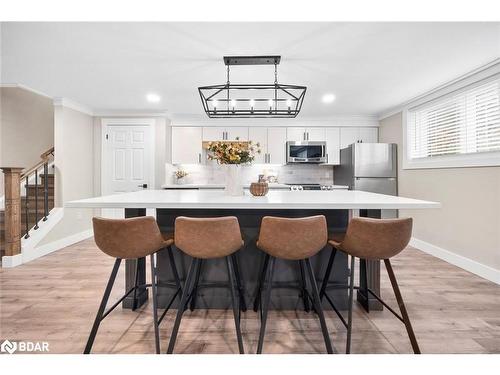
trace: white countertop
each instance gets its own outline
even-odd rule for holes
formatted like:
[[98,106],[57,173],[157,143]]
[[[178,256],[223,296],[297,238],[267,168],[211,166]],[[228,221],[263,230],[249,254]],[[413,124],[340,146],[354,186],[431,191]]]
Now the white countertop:
[[303,191],[273,190],[263,197],[254,197],[248,191],[242,196],[226,196],[224,191],[212,190],[144,190],[135,192],[71,201],[66,203],[64,207],[75,208],[180,208],[203,209],[415,209],[440,208],[440,203],[387,195],[378,194],[360,191],[345,190],[327,191]]

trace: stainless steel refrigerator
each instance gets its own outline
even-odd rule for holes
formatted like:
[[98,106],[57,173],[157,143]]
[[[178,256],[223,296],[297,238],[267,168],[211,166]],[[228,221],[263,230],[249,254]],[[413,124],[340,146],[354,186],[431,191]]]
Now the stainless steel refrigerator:
[[[334,181],[336,185],[347,185],[352,190],[358,190],[383,194],[394,195],[398,195],[397,186],[397,145],[384,143],[354,143],[340,151],[340,165],[335,166],[334,171]],[[393,210],[384,213],[383,217],[397,217],[397,211]]]

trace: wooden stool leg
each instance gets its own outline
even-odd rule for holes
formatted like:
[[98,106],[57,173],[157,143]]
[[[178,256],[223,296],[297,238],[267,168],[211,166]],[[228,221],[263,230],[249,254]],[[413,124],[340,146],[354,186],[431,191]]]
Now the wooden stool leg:
[[275,258],[269,256],[269,262],[265,276],[265,280],[262,281],[264,286],[264,296],[261,307],[262,313],[262,317],[258,343],[257,354],[261,354],[262,352],[265,333],[266,327],[268,310],[270,301],[272,286],[272,281],[274,272]]
[[355,263],[355,257],[351,256],[350,274],[349,283],[349,290],[348,313],[347,331],[346,350],[346,354],[350,354],[351,343],[352,325],[352,315],[353,305],[354,285]]
[[109,279],[97,313],[84,351],[84,354],[89,354],[92,348],[99,326],[111,292],[114,283],[121,263],[121,259],[116,259]]
[[313,298],[317,313],[319,318],[322,331],[325,343],[326,348],[328,353],[331,354],[333,353],[333,350],[330,338],[323,311],[320,299],[317,285],[312,267],[310,263],[309,259],[299,261],[305,263],[305,267],[309,275],[310,284],[311,284]]
[[199,267],[200,260],[195,258],[194,258],[191,263],[186,280],[183,290],[181,301],[178,308],[175,322],[174,324],[167,351],[167,354],[172,354],[174,349],[175,344],[182,317],[186,306],[189,293],[191,288],[190,287],[193,282],[193,278]]
[[151,277],[152,290],[153,310],[153,317],[155,336],[155,344],[156,354],[160,354],[160,340],[158,320],[158,315],[157,308],[158,310],[157,295],[157,277],[156,279],[157,272],[155,260],[155,255],[151,253],[150,257]]
[[416,355],[421,353],[407,312],[398,284],[389,259],[384,259],[384,261],[392,286],[393,290],[397,300],[404,322],[407,331],[413,350]]
[[240,303],[237,294],[236,276],[233,267],[233,262],[226,256],[226,261],[231,292],[231,296],[233,312],[235,324],[236,333],[238,344],[240,354],[244,354],[244,350],[241,331],[240,324],[240,314],[241,316]]
[[254,301],[253,309],[256,313],[258,311],[260,303],[262,290],[262,286],[264,282],[267,271],[267,269],[269,262],[270,255],[266,254],[264,260],[258,282],[258,286],[256,291],[256,295]]

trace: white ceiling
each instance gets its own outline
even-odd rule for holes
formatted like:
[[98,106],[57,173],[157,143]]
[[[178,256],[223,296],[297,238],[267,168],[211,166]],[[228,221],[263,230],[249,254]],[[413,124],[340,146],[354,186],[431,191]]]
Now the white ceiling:
[[[376,115],[465,73],[500,57],[500,23],[3,23],[1,33],[1,82],[22,84],[55,97],[65,97],[98,111],[167,111],[172,115],[203,115],[197,86],[224,83],[226,78],[222,55],[282,54],[278,78],[281,83],[304,84],[308,89],[300,118],[324,118],[341,115]],[[231,81],[235,83],[272,83],[274,79],[272,66],[256,67],[236,67],[232,69]],[[147,103],[145,96],[150,92],[158,93],[162,99],[158,104]],[[324,93],[335,93],[336,101],[329,105],[323,104],[320,99]]]

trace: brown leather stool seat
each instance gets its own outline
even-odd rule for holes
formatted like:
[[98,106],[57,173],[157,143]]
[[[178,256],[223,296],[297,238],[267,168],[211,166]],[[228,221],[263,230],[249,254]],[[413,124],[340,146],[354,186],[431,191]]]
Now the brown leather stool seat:
[[264,339],[271,294],[275,262],[278,259],[296,261],[300,267],[302,297],[304,301],[304,306],[307,312],[307,302],[310,297],[305,279],[305,269],[308,273],[312,294],[312,301],[319,318],[327,352],[332,353],[333,351],[320,300],[316,281],[309,258],[315,255],[327,245],[328,236],[326,218],[322,215],[299,218],[286,218],[266,216],[262,220],[257,245],[260,249],[266,253],[254,304],[254,310],[261,309],[261,325],[257,353],[262,353]]
[[390,258],[398,254],[405,249],[410,240],[412,232],[412,218],[392,219],[352,218],[349,223],[345,237],[341,239],[337,238],[327,241],[333,248],[321,290],[320,297],[326,296],[329,303],[333,306],[333,302],[326,294],[327,283],[330,277],[333,261],[337,249],[351,256],[351,268],[349,280],[349,313],[347,322],[339,315],[347,328],[347,336],[346,353],[350,352],[352,324],[352,311],[354,284],[354,266],[355,258],[359,258],[361,263],[369,260],[384,261],[402,316],[398,314],[389,306],[374,292],[368,288],[367,266],[359,267],[362,271],[360,291],[368,300],[368,294],[372,295],[405,324],[415,354],[421,353],[416,338],[390,262]]
[[242,355],[244,351],[240,323],[241,311],[246,309],[244,301],[244,293],[239,274],[236,252],[244,245],[241,234],[239,223],[236,217],[231,216],[227,217],[203,218],[177,217],[175,221],[175,245],[179,250],[193,258],[185,282],[181,300],[172,332],[167,353],[173,353],[183,313],[191,299],[191,309],[194,309],[194,303],[198,287],[202,262],[212,259],[225,258],[229,281],[235,325],[239,351]]
[[[172,234],[161,233],[154,217],[140,217],[124,219],[110,219],[95,217],[93,219],[94,238],[99,249],[109,256],[116,258],[115,263],[94,322],[84,353],[90,353],[96,335],[101,321],[128,296],[133,292],[133,310],[137,309],[137,292],[143,290],[148,287],[152,287],[153,311],[156,353],[160,353],[159,324],[157,313],[157,272],[155,255],[159,251],[165,249],[169,252],[169,258],[176,284],[161,284],[166,287],[173,287],[176,291],[172,297],[171,301],[181,294],[181,286],[172,253],[171,246],[174,242]],[[135,275],[135,285],[131,288],[109,309],[105,312],[106,306],[117,274],[122,260],[136,260]],[[138,285],[139,260],[150,255],[151,275],[151,284]]]

